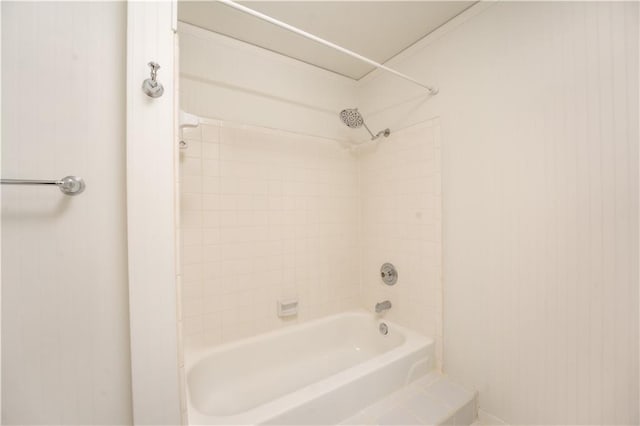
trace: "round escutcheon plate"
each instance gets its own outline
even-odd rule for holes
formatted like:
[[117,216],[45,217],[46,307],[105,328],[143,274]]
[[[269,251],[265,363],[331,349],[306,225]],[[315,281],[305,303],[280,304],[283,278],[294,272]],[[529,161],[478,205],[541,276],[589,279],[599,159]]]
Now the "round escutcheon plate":
[[398,277],[398,273],[394,265],[390,263],[384,263],[380,270],[382,280],[385,284],[390,286],[396,284]]

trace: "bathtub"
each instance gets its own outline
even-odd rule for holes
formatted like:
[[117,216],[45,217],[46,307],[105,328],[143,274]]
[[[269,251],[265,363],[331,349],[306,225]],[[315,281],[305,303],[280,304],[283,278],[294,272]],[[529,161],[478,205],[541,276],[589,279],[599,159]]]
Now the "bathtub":
[[434,348],[433,340],[387,320],[388,334],[383,336],[379,330],[380,319],[365,311],[354,311],[331,316],[197,352],[187,352],[186,365],[187,398],[189,423],[194,425],[265,424],[335,424],[426,373],[433,368]]

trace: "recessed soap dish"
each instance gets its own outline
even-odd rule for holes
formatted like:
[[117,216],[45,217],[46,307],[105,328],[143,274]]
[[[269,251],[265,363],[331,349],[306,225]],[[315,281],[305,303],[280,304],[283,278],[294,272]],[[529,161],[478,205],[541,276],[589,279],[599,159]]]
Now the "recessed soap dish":
[[297,315],[298,303],[298,299],[288,299],[284,300],[278,300],[277,304],[278,316],[282,318],[283,317],[288,317]]

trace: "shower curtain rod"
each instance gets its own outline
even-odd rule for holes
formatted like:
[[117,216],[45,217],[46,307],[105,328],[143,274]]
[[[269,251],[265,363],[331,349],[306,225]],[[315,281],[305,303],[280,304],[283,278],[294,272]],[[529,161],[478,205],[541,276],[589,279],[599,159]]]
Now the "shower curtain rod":
[[368,58],[350,50],[323,39],[305,31],[281,21],[247,7],[239,4],[232,0],[216,0],[226,5],[242,12],[253,16],[314,41],[336,50],[383,70],[395,75],[403,79],[411,82],[428,90],[431,95],[437,94],[439,90],[435,87],[424,84],[404,74]]

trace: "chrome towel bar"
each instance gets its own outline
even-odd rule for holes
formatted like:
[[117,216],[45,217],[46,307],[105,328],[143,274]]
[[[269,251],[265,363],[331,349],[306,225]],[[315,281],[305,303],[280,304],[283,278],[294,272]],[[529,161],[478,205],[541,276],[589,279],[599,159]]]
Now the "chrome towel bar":
[[34,180],[12,179],[0,179],[0,184],[19,185],[56,185],[65,195],[77,195],[83,192],[85,188],[85,184],[83,179],[77,176],[67,176],[57,180]]

